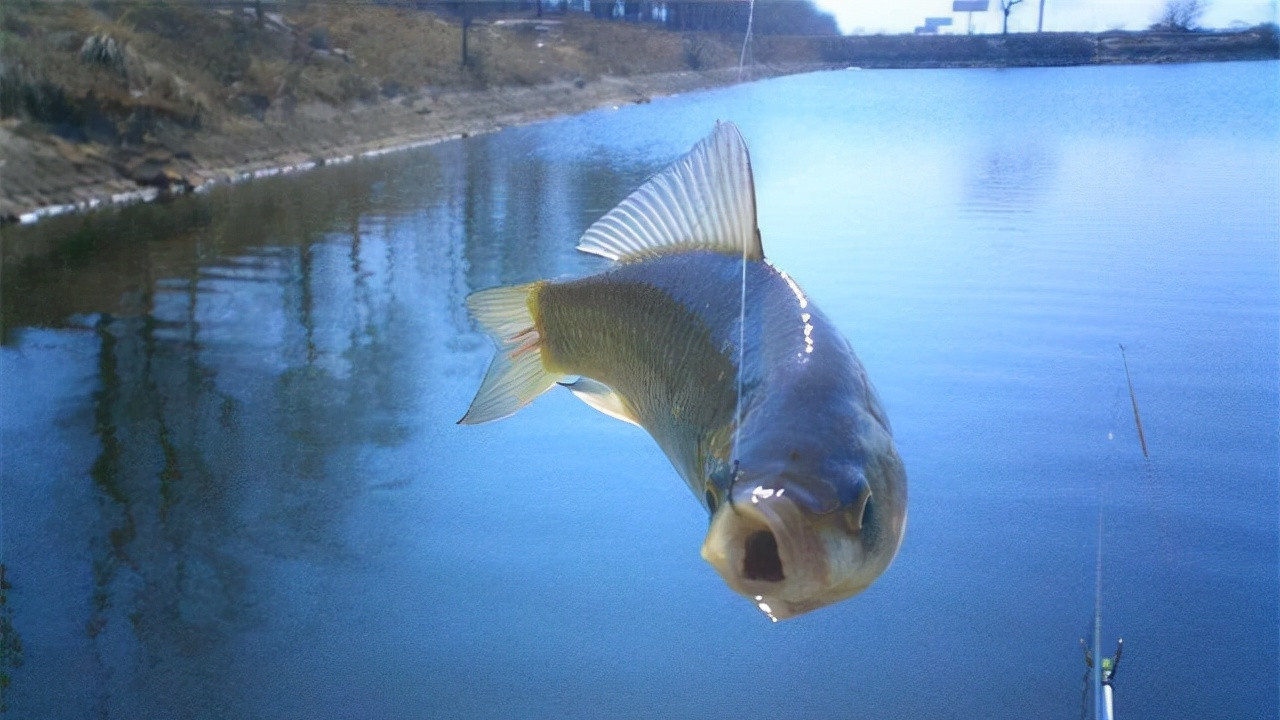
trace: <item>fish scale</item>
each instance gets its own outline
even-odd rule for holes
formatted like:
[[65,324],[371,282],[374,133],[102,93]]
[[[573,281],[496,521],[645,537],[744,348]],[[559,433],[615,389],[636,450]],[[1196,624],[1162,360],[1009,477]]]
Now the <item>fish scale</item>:
[[[542,285],[533,301],[539,309],[538,326],[545,343],[544,361],[552,371],[589,377],[610,386],[634,408],[640,424],[659,440],[695,494],[702,499],[707,463],[727,464],[730,451],[723,441],[726,432],[731,432],[737,398],[739,304],[735,287],[742,260],[706,251],[660,257],[644,263],[623,265],[609,272],[575,281]],[[748,265],[748,296],[762,301],[747,313],[747,328],[761,328],[765,306],[796,301],[774,269],[758,261]],[[758,360],[764,338],[749,330],[743,371],[744,405],[750,405],[751,389],[760,385],[765,370]],[[801,333],[792,332],[768,344],[792,346],[795,352],[803,348]]]

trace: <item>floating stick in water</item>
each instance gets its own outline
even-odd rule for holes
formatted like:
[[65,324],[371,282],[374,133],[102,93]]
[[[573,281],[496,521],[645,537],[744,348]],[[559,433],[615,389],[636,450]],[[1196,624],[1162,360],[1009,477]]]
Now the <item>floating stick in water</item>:
[[1122,355],[1122,360],[1124,364],[1129,393],[1133,410],[1136,427],[1144,458],[1149,458],[1148,448],[1146,443],[1135,393],[1134,391],[1123,344],[1119,345]]

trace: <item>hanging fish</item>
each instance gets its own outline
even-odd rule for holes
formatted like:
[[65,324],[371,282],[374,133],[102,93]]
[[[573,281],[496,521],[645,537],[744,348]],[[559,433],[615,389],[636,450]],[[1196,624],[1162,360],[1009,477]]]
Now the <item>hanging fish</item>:
[[887,568],[899,548],[906,521],[907,481],[884,411],[849,343],[788,275],[765,261],[756,222],[754,187],[748,152],[737,127],[719,122],[713,133],[669,167],[648,181],[587,230],[577,249],[615,261],[606,272],[572,281],[543,281],[476,292],[466,299],[472,315],[500,348],[461,424],[476,424],[507,417],[558,383],[604,414],[641,426],[654,438],[712,518],[701,553],[731,587],[776,621],[845,599],[864,590]]

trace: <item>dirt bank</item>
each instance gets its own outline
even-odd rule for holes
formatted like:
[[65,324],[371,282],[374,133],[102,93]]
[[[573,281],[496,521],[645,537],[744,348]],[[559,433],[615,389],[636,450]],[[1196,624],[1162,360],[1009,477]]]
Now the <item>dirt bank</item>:
[[[33,221],[49,214],[182,192],[265,173],[300,169],[369,152],[494,130],[505,126],[737,82],[742,34],[668,31],[653,23],[611,21],[577,13],[515,11],[474,18],[424,11],[411,4],[358,5],[308,2],[106,3],[11,0],[0,7],[0,224]],[[998,36],[753,36],[744,80],[837,66],[902,68],[1102,64],[1275,58],[1279,53],[1273,25],[1237,33],[1053,33]]]
[[[231,126],[217,133],[177,132],[151,136],[145,146],[125,149],[93,143],[75,143],[54,135],[32,136],[10,122],[0,128],[0,213],[15,221],[30,222],[52,214],[190,191],[214,183],[234,182],[261,175],[297,171],[362,155],[480,133],[598,108],[647,102],[652,98],[730,84],[740,80],[737,69],[659,73],[629,77],[604,76],[591,81],[557,81],[537,86],[445,91],[404,101],[362,105],[339,112],[322,102],[297,107],[288,120]],[[816,69],[815,65],[753,68],[750,79]]]
[[[461,62],[462,18],[422,11],[406,5],[276,4],[281,12],[256,12],[252,3],[212,5],[44,3],[16,0],[0,10],[0,221],[30,221],[55,212],[178,192],[282,168],[298,168],[382,149],[482,132],[554,116],[736,82],[740,39],[713,33],[675,33],[646,24],[614,22],[577,14],[512,13],[468,20],[466,63]],[[785,40],[754,56],[747,78],[813,69],[819,62],[812,47],[797,56]]]

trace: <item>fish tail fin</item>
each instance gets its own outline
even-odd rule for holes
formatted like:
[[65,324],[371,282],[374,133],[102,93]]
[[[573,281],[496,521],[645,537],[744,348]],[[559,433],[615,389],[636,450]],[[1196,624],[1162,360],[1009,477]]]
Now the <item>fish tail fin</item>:
[[555,384],[560,377],[547,371],[542,361],[541,338],[533,313],[537,291],[546,281],[540,281],[529,284],[489,289],[470,294],[466,302],[472,316],[496,342],[498,350],[471,405],[459,424],[478,424],[510,416]]

